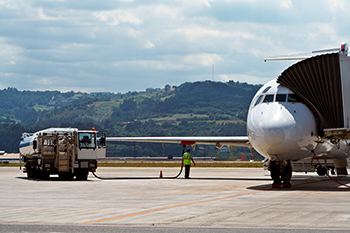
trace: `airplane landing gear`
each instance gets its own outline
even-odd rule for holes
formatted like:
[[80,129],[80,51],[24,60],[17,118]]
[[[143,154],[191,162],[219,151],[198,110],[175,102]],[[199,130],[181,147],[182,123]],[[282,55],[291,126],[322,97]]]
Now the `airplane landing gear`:
[[318,175],[321,176],[326,176],[324,175],[328,174],[328,168],[326,166],[318,165],[317,164],[316,170]]
[[270,161],[270,163],[269,168],[271,177],[273,181],[272,187],[275,188],[280,188],[281,184],[279,162],[277,161]]
[[280,188],[281,186],[285,188],[291,188],[291,184],[290,182],[292,175],[292,168],[290,159],[285,161],[270,161],[270,165],[269,168],[271,176],[273,180],[272,188]]

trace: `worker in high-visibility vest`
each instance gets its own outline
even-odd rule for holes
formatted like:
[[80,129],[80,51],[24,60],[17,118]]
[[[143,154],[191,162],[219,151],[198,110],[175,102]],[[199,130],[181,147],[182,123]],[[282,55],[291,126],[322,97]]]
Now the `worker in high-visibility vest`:
[[187,179],[191,178],[189,176],[190,172],[191,162],[192,161],[195,166],[196,164],[191,156],[190,151],[190,149],[188,148],[186,153],[183,154],[182,162],[184,166],[185,164],[185,178]]

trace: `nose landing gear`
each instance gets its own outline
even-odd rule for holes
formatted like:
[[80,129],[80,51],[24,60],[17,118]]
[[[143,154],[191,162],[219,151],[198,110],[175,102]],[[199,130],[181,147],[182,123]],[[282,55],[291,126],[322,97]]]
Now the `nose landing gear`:
[[273,180],[272,188],[280,188],[281,186],[284,188],[291,188],[291,184],[290,182],[292,175],[292,167],[291,162],[290,160],[287,160],[283,161],[270,161],[269,169],[270,171],[271,177]]

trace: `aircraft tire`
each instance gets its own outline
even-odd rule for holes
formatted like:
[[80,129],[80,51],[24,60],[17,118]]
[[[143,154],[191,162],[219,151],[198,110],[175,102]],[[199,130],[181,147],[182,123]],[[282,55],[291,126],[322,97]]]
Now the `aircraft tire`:
[[289,160],[284,162],[286,162],[286,164],[283,164],[281,178],[282,176],[283,183],[283,187],[286,188],[290,188],[291,186],[290,182],[292,175],[292,170],[291,161]]
[[270,174],[273,181],[272,187],[275,188],[279,188],[281,184],[280,173],[280,169],[279,162],[277,161],[270,161]]
[[318,165],[316,168],[317,173],[319,176],[323,176],[327,175],[328,171],[328,168],[326,166]]

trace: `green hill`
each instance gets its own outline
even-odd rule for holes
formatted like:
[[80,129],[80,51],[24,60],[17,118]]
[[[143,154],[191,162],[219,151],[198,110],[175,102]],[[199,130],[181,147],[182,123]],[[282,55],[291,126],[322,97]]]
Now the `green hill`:
[[[64,93],[56,91],[19,91],[14,88],[8,88],[0,91],[0,137],[6,138],[12,130],[11,140],[0,140],[0,148],[10,152],[18,151],[18,139],[23,131],[33,132],[48,127],[76,127],[83,129],[94,127],[99,130],[106,131],[109,136],[193,136],[246,135],[245,121],[249,104],[256,91],[260,88],[260,85],[252,85],[231,81],[226,83],[207,81],[205,82],[185,83],[177,87],[172,88],[168,85],[163,89],[150,89],[146,92],[129,92],[124,94],[104,93],[92,93],[70,92]],[[114,143],[108,145],[107,156],[162,156],[179,153],[179,145],[166,145],[165,150],[157,144],[133,143]],[[206,149],[208,155],[218,151],[213,147]],[[237,158],[242,150],[235,150]],[[221,155],[223,159],[231,155]]]

